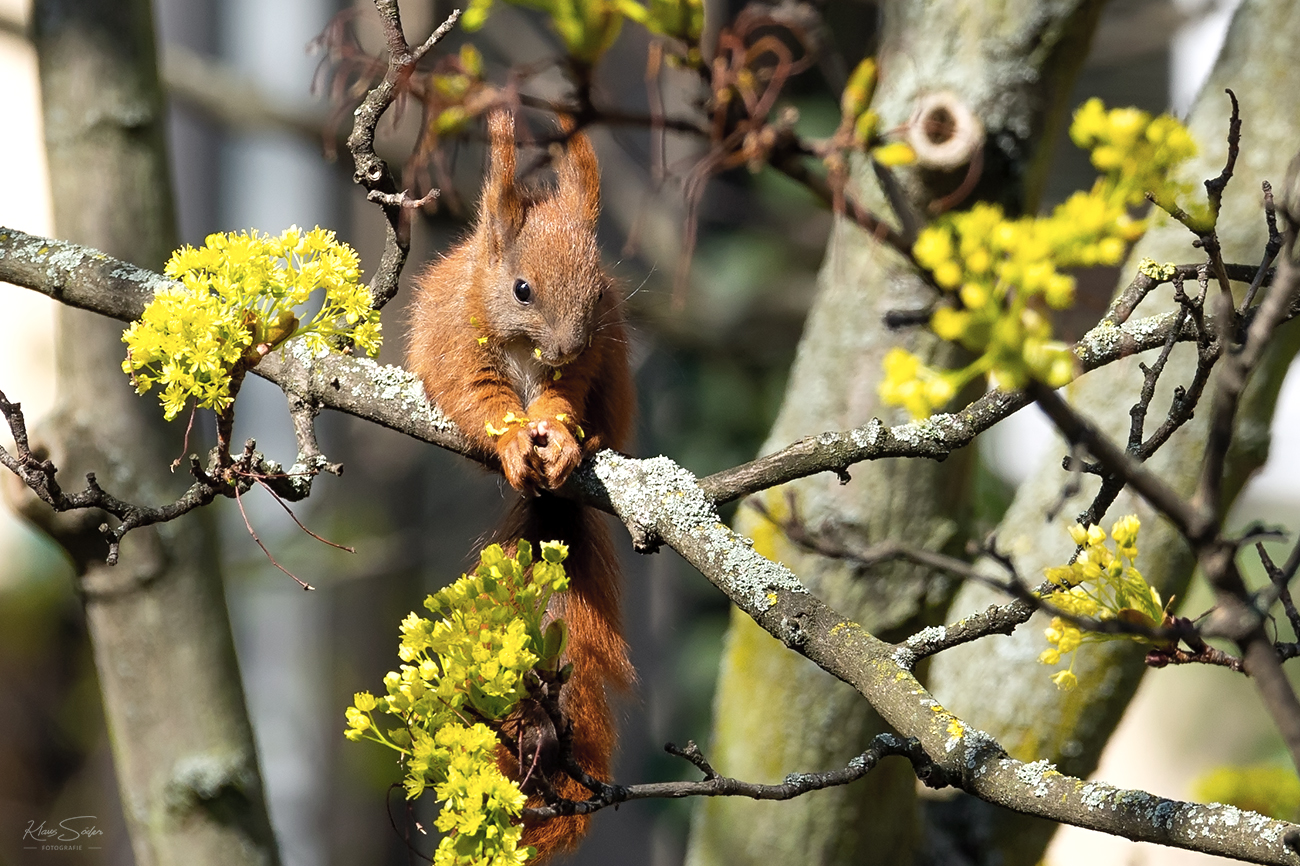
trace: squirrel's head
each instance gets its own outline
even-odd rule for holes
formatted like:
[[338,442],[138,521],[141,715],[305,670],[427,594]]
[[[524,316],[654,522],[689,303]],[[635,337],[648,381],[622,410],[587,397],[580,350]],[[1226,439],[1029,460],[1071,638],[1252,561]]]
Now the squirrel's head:
[[566,147],[552,146],[558,185],[552,190],[539,191],[524,187],[515,180],[516,156],[513,115],[499,110],[489,116],[490,166],[480,207],[479,240],[483,245],[484,311],[489,325],[503,341],[528,340],[528,350],[549,366],[558,367],[573,361],[587,348],[615,301],[609,278],[603,271],[595,233],[599,211],[599,168],[590,140],[581,132],[571,134]]

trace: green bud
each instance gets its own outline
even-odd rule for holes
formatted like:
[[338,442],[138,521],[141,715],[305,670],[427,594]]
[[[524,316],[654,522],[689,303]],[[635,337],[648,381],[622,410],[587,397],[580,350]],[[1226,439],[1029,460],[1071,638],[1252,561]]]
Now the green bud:
[[850,76],[841,98],[842,115],[847,118],[857,118],[870,105],[877,79],[877,69],[874,58],[867,57],[858,65]]

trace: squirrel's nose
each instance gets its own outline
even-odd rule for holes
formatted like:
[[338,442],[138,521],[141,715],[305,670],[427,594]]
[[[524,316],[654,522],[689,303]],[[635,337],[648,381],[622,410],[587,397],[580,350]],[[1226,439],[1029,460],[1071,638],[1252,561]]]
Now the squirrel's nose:
[[588,345],[589,340],[584,332],[580,329],[574,329],[568,332],[556,334],[552,345],[543,351],[543,359],[552,366],[561,366],[571,362],[577,358]]

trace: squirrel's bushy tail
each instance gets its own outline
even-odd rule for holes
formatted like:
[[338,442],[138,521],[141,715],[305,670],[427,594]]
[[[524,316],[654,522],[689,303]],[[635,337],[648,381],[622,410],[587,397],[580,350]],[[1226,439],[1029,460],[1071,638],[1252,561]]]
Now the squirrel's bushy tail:
[[[567,622],[568,640],[564,661],[573,664],[573,674],[561,693],[560,706],[573,725],[573,754],[579,765],[590,775],[607,782],[616,732],[605,688],[626,689],[635,677],[622,633],[619,600],[621,582],[617,557],[600,513],[572,501],[543,493],[537,497],[521,499],[512,508],[499,534],[504,546],[513,547],[519,539],[527,539],[538,552],[542,541],[562,541],[570,548],[564,564],[570,581],[568,590],[552,597],[550,614]],[[554,853],[575,846],[586,832],[589,815],[561,817],[526,826],[522,842],[538,850],[537,863]],[[580,801],[590,796],[587,789],[561,772],[551,778],[559,796]],[[517,772],[517,762],[510,755],[501,762],[506,772]],[[529,806],[543,805],[541,797],[530,797]]]

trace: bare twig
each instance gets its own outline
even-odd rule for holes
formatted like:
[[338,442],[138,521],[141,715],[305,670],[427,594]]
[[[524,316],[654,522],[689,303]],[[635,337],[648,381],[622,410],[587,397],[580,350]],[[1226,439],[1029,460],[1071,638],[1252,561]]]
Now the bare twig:
[[308,591],[314,590],[313,586],[302,580],[282,566],[273,556],[252,527],[242,503],[242,497],[238,487],[235,487],[235,500],[244,523],[249,534],[266,556],[272,565],[293,579],[303,590]]
[[1002,605],[992,605],[984,610],[947,625],[925,628],[907,638],[900,646],[911,654],[913,663],[945,651],[983,638],[993,634],[1010,635],[1021,625],[1028,621],[1038,608],[1037,604],[1018,599]]
[[[1203,267],[1198,270],[1201,275],[1201,292],[1197,298],[1188,298],[1183,289],[1183,275],[1177,272],[1172,276],[1175,300],[1179,303],[1176,324],[1157,359],[1150,368],[1140,363],[1145,378],[1137,403],[1130,410],[1131,421],[1127,452],[1141,463],[1150,459],[1193,415],[1219,355],[1219,343],[1215,338],[1215,332],[1206,328],[1203,307],[1206,289]],[[1160,376],[1163,372],[1175,342],[1190,318],[1197,336],[1197,364],[1191,385],[1175,387],[1167,416],[1149,438],[1143,439],[1147,412]],[[1102,477],[1102,483],[1092,502],[1077,519],[1084,526],[1098,523],[1123,489],[1124,483],[1120,477],[1105,472],[1099,464],[1080,464],[1079,470]]]
[[1108,471],[1130,485],[1145,499],[1169,519],[1182,534],[1190,539],[1204,539],[1213,528],[1208,526],[1199,512],[1194,509],[1160,478],[1148,470],[1112,442],[1089,420],[1080,415],[1054,391],[1047,386],[1034,382],[1026,390],[1045,412],[1068,442],[1083,445]]
[[20,403],[11,403],[0,391],[0,413],[5,417],[15,442],[15,455],[0,446],[0,463],[14,473],[43,501],[57,512],[85,509],[100,509],[118,519],[119,525],[114,529],[106,523],[100,526],[100,531],[108,545],[106,561],[112,566],[117,562],[121,540],[130,530],[172,520],[209,503],[218,495],[227,495],[234,486],[216,481],[201,471],[196,458],[191,460],[191,472],[197,481],[173,503],[157,508],[132,504],[118,499],[100,488],[94,473],[87,473],[85,490],[70,494],[64,492],[56,478],[58,470],[50,460],[37,458],[30,449],[28,434]]
[[[301,476],[308,473],[304,471],[313,468],[341,477],[343,465],[326,461],[318,444],[315,428],[315,419],[319,412],[319,406],[313,402],[300,396],[291,387],[285,389],[289,400],[289,410],[294,429],[298,452],[295,466],[288,472],[289,476]],[[286,496],[279,494],[290,501],[296,501],[293,496]]]
[[[1269,576],[1276,598],[1282,602],[1283,609],[1294,636],[1300,641],[1300,611],[1296,607],[1289,586],[1290,579],[1294,576],[1294,567],[1290,571],[1276,566],[1261,542],[1257,542],[1256,547],[1257,553]],[[1296,551],[1300,551],[1300,542],[1293,548],[1292,558],[1296,557]],[[1289,560],[1287,566],[1291,565]]]
[[[58,470],[50,460],[38,458],[32,451],[21,405],[10,401],[0,391],[0,412],[5,418],[15,442],[14,455],[0,446],[0,464],[12,471],[44,502],[57,512],[90,509],[103,510],[119,520],[115,528],[104,522],[99,529],[108,546],[106,561],[111,566],[117,564],[121,540],[132,530],[173,520],[210,503],[220,496],[238,498],[255,480],[263,484],[281,501],[271,481],[282,474],[279,464],[267,460],[255,450],[255,443],[249,439],[238,459],[218,447],[210,453],[208,469],[202,468],[197,458],[190,457],[190,473],[196,481],[172,503],[159,507],[144,506],[121,500],[100,488],[94,473],[87,473],[85,490],[70,494],[64,492],[56,477]],[[312,476],[323,469],[319,468],[302,470]]]
[[319,535],[306,527],[287,504],[262,477],[255,480],[263,487],[291,518],[296,525],[305,533],[314,539],[329,546],[346,552],[356,554],[354,547],[333,542]]
[[1212,214],[1217,218],[1221,206],[1222,194],[1232,176],[1239,153],[1241,130],[1241,121],[1238,101],[1232,89],[1224,90],[1230,98],[1232,106],[1227,140],[1228,150],[1224,167],[1219,175],[1212,179],[1207,179],[1204,183]]
[[[1125,323],[1145,297],[1160,285],[1198,278],[1200,271],[1204,266],[1203,264],[1184,264],[1175,266],[1174,272],[1169,278],[1158,278],[1139,273],[1115,298],[1101,322],[1101,326],[1117,327]],[[1237,282],[1251,283],[1258,278],[1263,286],[1270,285],[1274,272],[1266,270],[1261,278],[1258,267],[1239,264],[1227,264],[1225,268],[1230,278]]]
[[1162,668],[1170,665],[1203,664],[1226,667],[1236,672],[1243,673],[1245,669],[1243,660],[1205,643],[1199,651],[1190,651],[1179,648],[1160,648],[1149,650],[1145,659],[1147,666],[1155,668]]
[[[1223,470],[1233,435],[1233,427],[1239,403],[1250,375],[1262,360],[1273,333],[1286,317],[1286,313],[1300,294],[1300,281],[1289,258],[1280,259],[1278,276],[1272,289],[1247,328],[1245,343],[1240,351],[1227,357],[1216,384],[1204,461],[1193,503],[1207,521],[1217,529],[1222,517],[1221,491]],[[1286,235],[1287,249],[1295,242],[1295,228],[1288,227]],[[1220,338],[1225,332],[1220,328]]]
[[652,798],[679,798],[691,796],[741,796],[759,800],[788,800],[810,792],[851,783],[864,777],[873,770],[884,757],[896,755],[908,758],[920,780],[929,787],[940,788],[949,785],[945,772],[926,755],[917,740],[903,738],[890,733],[875,736],[869,748],[841,768],[819,773],[790,773],[780,784],[764,784],[747,782],[716,774],[692,741],[684,750],[668,743],[665,750],[691,762],[705,774],[704,780],[638,784],[629,786],[604,785],[597,795],[585,801],[558,800],[543,807],[525,809],[522,816],[528,820],[540,820],[563,815],[588,814],[619,803]]
[[418,61],[450,32],[460,15],[460,9],[454,10],[420,47],[412,50],[403,33],[396,0],[375,0],[388,48],[388,62],[383,81],[375,85],[355,112],[355,125],[347,141],[355,163],[354,180],[367,190],[367,196],[379,204],[385,217],[386,239],[381,261],[370,282],[374,309],[381,309],[397,293],[399,277],[409,251],[410,237],[410,210],[413,206],[406,191],[398,191],[396,182],[387,165],[375,152],[375,131],[381,118],[394,101],[398,84],[410,75]]
[[386,193],[375,189],[367,193],[367,200],[390,207],[404,208],[410,210],[418,209],[438,198],[440,190],[436,189],[431,189],[423,196],[417,199],[412,199],[408,190],[403,190],[397,193]]
[[1238,311],[1241,316],[1252,306],[1257,293],[1263,284],[1269,267],[1282,247],[1282,236],[1277,228],[1276,209],[1271,184],[1266,180],[1262,182],[1263,204],[1269,237],[1256,277],[1252,281]]

